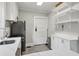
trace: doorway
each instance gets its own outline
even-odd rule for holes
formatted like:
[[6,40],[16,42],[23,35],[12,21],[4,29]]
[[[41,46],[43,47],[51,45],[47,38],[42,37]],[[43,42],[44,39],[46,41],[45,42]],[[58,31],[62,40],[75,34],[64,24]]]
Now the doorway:
[[47,17],[39,16],[35,16],[34,19],[34,24],[33,37],[33,43],[34,45],[45,44],[47,43],[47,30],[48,26],[47,28],[48,22],[48,18]]

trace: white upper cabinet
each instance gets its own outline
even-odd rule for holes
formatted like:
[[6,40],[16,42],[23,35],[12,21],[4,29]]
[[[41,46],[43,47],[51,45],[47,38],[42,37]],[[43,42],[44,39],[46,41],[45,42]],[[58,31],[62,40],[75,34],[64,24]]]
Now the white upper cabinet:
[[17,21],[18,13],[18,8],[16,3],[14,2],[7,2],[6,5],[6,20],[13,21],[17,22],[15,21]]
[[4,2],[0,2],[0,29],[4,29],[5,27],[5,12],[6,8],[5,10],[6,6],[6,3]]
[[6,9],[6,3],[4,2],[0,2],[0,40],[4,37],[5,27],[5,16],[6,14],[5,15],[6,11],[5,13]]
[[79,22],[79,8],[78,10],[79,3],[73,5],[69,7],[68,7],[63,10],[59,12],[57,12],[57,22],[56,20],[57,24],[72,22]]

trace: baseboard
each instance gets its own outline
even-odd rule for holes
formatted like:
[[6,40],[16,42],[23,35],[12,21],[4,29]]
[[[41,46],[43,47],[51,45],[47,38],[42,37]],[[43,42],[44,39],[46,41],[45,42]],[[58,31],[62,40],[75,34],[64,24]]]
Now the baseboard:
[[[36,44],[32,43],[28,43],[27,42],[26,47],[31,46],[40,45],[42,44]],[[49,44],[47,43],[42,43],[45,44]]]
[[28,43],[27,42],[26,47],[29,46],[34,46],[34,44],[32,43]]

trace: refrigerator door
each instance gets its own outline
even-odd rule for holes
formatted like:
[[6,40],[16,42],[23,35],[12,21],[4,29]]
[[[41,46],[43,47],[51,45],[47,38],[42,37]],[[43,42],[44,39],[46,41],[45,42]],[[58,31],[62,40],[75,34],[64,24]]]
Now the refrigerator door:
[[24,23],[20,21],[16,23],[13,23],[11,26],[11,36],[24,36],[25,34],[25,29],[24,31],[25,27],[24,29]]

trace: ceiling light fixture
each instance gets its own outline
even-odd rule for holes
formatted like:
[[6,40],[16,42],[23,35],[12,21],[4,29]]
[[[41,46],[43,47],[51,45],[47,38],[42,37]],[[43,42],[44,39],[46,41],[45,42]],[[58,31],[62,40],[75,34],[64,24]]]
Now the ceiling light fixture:
[[42,2],[37,2],[37,5],[40,6],[44,3]]

